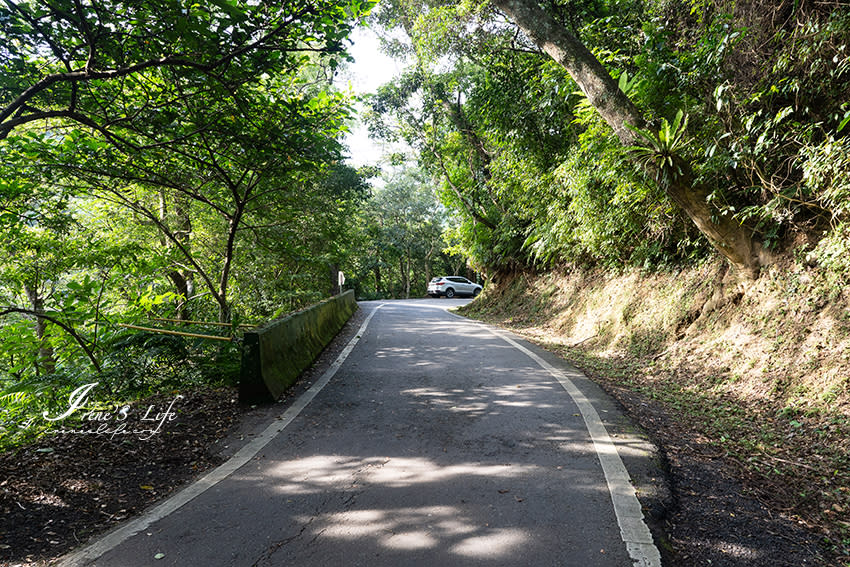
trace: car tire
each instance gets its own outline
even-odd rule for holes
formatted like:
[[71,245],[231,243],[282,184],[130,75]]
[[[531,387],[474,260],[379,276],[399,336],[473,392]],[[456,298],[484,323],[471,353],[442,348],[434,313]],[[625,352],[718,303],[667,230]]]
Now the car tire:
[[455,296],[455,292],[452,288],[448,288],[445,292],[445,297],[449,299],[453,298]]
[[477,297],[479,294],[481,290],[481,289],[476,288],[473,292],[472,295],[473,298]]

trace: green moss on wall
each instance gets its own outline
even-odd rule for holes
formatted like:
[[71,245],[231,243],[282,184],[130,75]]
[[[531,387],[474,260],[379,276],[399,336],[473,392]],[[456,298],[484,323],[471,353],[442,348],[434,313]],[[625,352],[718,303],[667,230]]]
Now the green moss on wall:
[[317,304],[305,310],[271,322],[255,331],[245,333],[240,380],[240,401],[247,403],[271,402],[279,398],[296,379],[315,359],[340,330],[357,308],[353,290],[344,293]]

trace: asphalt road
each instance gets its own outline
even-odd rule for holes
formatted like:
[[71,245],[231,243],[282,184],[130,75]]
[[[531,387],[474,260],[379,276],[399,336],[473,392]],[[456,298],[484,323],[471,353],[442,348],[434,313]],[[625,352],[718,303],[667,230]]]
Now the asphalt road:
[[[66,563],[114,567],[147,566],[412,566],[493,565],[610,567],[659,564],[627,478],[652,474],[649,453],[621,437],[606,446],[607,430],[628,430],[613,404],[566,365],[513,337],[513,345],[484,325],[460,319],[444,310],[460,301],[419,300],[360,304],[371,319],[355,347],[329,381],[280,432],[273,430],[257,453],[201,484],[197,495],[174,511],[160,507],[136,532],[67,559]],[[617,477],[621,453],[631,470]],[[587,413],[604,416],[595,426]],[[566,385],[556,377],[558,372],[568,373]],[[543,360],[545,367],[517,345]]]

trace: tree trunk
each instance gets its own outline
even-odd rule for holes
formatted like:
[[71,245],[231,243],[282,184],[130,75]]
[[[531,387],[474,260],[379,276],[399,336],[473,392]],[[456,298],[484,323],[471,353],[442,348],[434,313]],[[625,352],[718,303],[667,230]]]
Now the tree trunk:
[[374,264],[373,269],[376,285],[376,292],[379,296],[381,294],[382,286],[381,271],[380,264]]
[[229,283],[230,273],[235,254],[235,244],[237,232],[244,210],[244,204],[240,203],[237,207],[235,214],[228,220],[228,236],[224,251],[224,261],[221,270],[218,293],[216,298],[220,306],[219,313],[219,322],[224,323],[230,323],[232,315],[231,308],[227,299],[227,295]]
[[[160,192],[159,201],[159,216],[161,223],[165,226],[174,225],[173,232],[174,237],[180,244],[184,251],[189,252],[191,248],[191,240],[192,226],[189,211],[188,196],[177,191],[173,196],[173,213],[169,216],[168,203],[166,197],[166,192],[163,188]],[[178,300],[176,308],[176,319],[189,320],[190,316],[188,302],[194,293],[194,284],[193,273],[189,270],[182,270],[174,269],[167,274],[174,285],[177,294],[181,295],[182,299]],[[176,246],[160,230],[160,239],[163,246],[170,249]]]
[[173,270],[167,274],[174,285],[177,295],[183,296],[178,301],[176,308],[176,318],[182,320],[189,320],[187,302],[189,295],[187,278],[178,270]]
[[42,370],[47,374],[52,374],[55,372],[56,362],[54,352],[49,340],[46,336],[46,326],[47,320],[42,317],[44,310],[44,301],[39,292],[37,286],[31,286],[24,283],[24,289],[30,303],[32,310],[36,315],[35,322],[35,333],[39,342],[38,355],[36,361],[36,374],[40,375]]
[[191,318],[191,314],[188,305],[188,301],[195,297],[195,285],[194,272],[190,270],[185,270],[183,274],[186,282],[186,288],[187,298],[186,296],[187,305],[185,308],[187,318]]
[[443,98],[443,106],[452,124],[458,129],[472,149],[469,159],[469,168],[472,176],[486,191],[492,203],[503,215],[508,213],[498,201],[491,185],[492,174],[490,169],[491,159],[484,143],[480,138],[465,114],[460,100],[455,104],[449,102],[445,93],[440,93]]
[[707,201],[710,191],[703,187],[699,187],[689,182],[692,178],[690,168],[686,168],[684,176],[665,187],[666,193],[671,200],[684,210],[700,231],[719,252],[724,255],[738,272],[748,278],[758,278],[764,252],[760,243],[756,241],[753,232],[744,227],[728,214],[721,214],[712,208]]
[[341,291],[339,283],[339,265],[336,263],[331,263],[329,267],[329,271],[330,287],[329,289],[331,297],[338,295]]
[[431,279],[431,262],[434,249],[433,244],[429,249],[425,257],[424,265],[425,281],[425,285],[427,286]]
[[409,299],[410,295],[410,272],[411,256],[409,248],[406,254],[406,262],[405,281],[406,285],[405,290],[405,299]]
[[218,323],[231,323],[232,317],[232,308],[226,300],[220,299],[219,302],[219,310]]
[[399,294],[403,293],[403,292],[406,287],[406,276],[404,268],[404,256],[399,256],[399,271],[401,287]]
[[[493,4],[509,16],[536,45],[567,70],[593,106],[611,127],[624,146],[639,145],[639,137],[627,127],[644,128],[645,122],[639,111],[593,54],[574,36],[551,17],[534,0],[493,0]],[[749,277],[756,277],[759,271],[761,246],[754,238],[754,234],[729,216],[712,209],[705,198],[711,193],[705,188],[693,186],[691,174],[687,170],[684,175],[663,187],[669,198],[683,210],[717,250],[727,258],[734,267]],[[653,178],[657,178],[655,171],[647,171]]]

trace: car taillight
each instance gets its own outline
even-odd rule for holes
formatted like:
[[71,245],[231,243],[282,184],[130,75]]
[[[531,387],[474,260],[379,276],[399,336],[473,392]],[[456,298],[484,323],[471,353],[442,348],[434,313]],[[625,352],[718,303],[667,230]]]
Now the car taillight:
[[445,282],[437,282],[435,285],[439,286],[444,285]]

